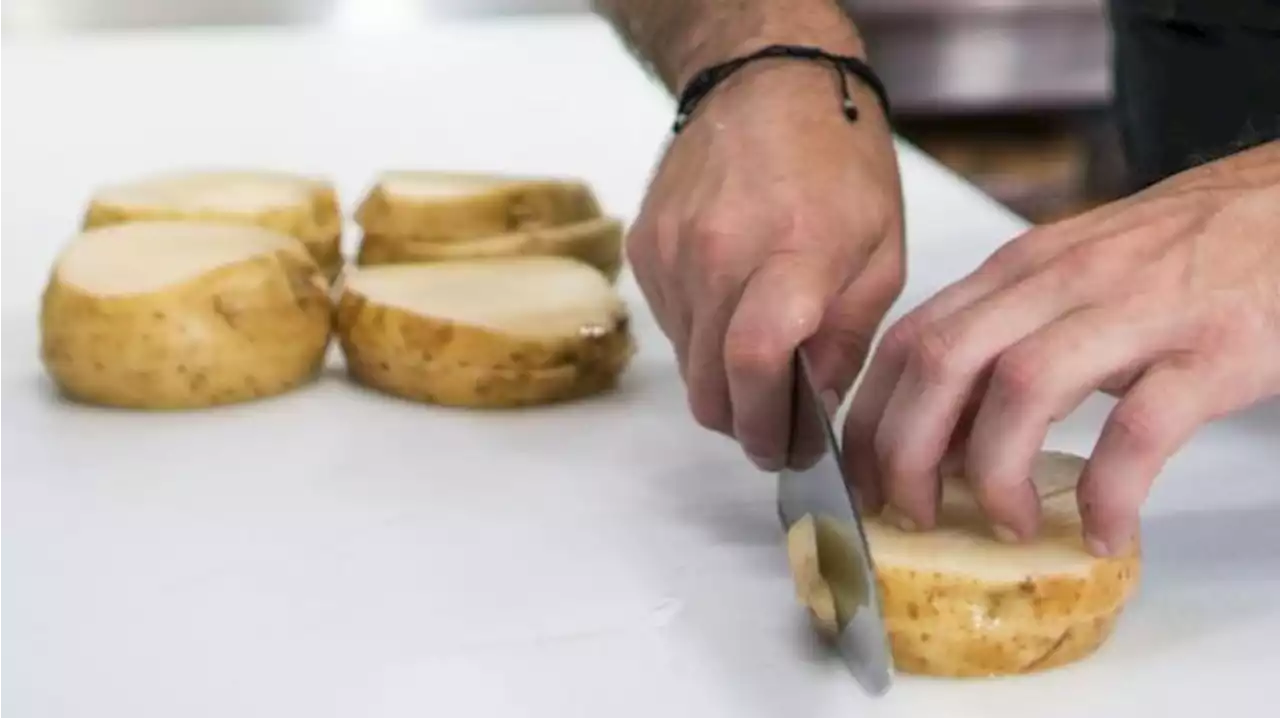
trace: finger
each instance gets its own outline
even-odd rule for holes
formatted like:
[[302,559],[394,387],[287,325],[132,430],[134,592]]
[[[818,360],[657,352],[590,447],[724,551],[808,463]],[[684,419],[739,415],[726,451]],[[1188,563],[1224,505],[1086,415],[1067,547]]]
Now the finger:
[[[903,279],[903,249],[900,243],[884,242],[874,251],[864,271],[829,305],[817,332],[806,344],[812,358],[816,379],[825,390],[828,414],[834,418],[847,391],[864,365],[879,324],[901,292]],[[878,511],[881,502],[876,482],[864,480],[866,475],[856,471],[851,463],[846,424],[843,434],[841,459],[853,484],[854,493],[864,510]]]
[[[1057,244],[1028,234],[1009,242],[965,278],[945,287],[890,327],[875,351],[855,391],[845,422],[843,448],[848,472],[860,488],[867,511],[878,512],[883,506],[883,478],[875,453],[875,436],[905,366],[908,352],[915,342],[920,328],[939,322],[1009,284],[1018,281],[1059,252]],[[909,531],[917,527],[906,517],[899,514],[894,517]],[[972,416],[977,410],[976,402],[967,416]]]
[[920,527],[931,527],[935,518],[939,464],[947,450],[967,402],[973,400],[977,383],[1001,352],[1077,306],[1090,284],[1087,278],[1072,275],[1055,264],[1006,289],[990,295],[921,331],[908,349],[904,369],[883,412],[874,440],[874,449],[886,498],[898,512]]
[[1030,477],[1035,456],[1042,450],[1050,425],[1071,413],[1092,393],[1112,377],[1134,371],[1169,350],[1174,343],[1171,328],[1160,312],[1142,311],[1137,307],[1090,307],[1072,312],[1007,349],[995,362],[971,429],[966,450],[966,473],[997,537],[1010,541],[1027,539],[1035,533],[1039,516],[1039,498]]
[[656,254],[653,247],[656,240],[646,224],[642,221],[637,223],[627,238],[625,245],[627,254],[627,260],[632,269],[632,273],[646,303],[649,307],[656,323],[668,340],[674,342],[676,337],[669,318],[670,308],[660,281],[661,272],[657,267]]
[[794,387],[793,359],[796,348],[817,331],[829,303],[842,288],[848,267],[842,267],[820,255],[786,254],[773,256],[748,277],[739,302],[729,322],[724,342],[724,359],[733,414],[734,434],[747,453],[763,465],[782,466],[789,451]]
[[901,291],[903,282],[903,258],[901,245],[884,242],[874,251],[865,268],[828,306],[817,331],[805,344],[811,359],[816,381],[835,406],[828,406],[829,413],[834,413],[866,361],[878,327]]
[[939,473],[944,476],[963,476],[965,472],[967,446],[977,414],[980,409],[981,398],[985,395],[989,372],[985,372],[979,375],[972,392],[964,404],[952,433],[946,450],[939,465]]
[[1120,211],[1129,205],[1129,200],[1122,200],[1053,224],[1034,227],[1002,245],[975,269],[963,278],[945,287],[916,308],[899,323],[922,325],[936,322],[1001,290],[1022,282],[1065,254],[1081,254],[1084,248],[1099,239],[1128,233],[1145,225]]
[[[673,280],[673,268],[679,237],[680,223],[669,216],[650,210],[646,207],[627,236],[626,243],[627,257],[638,285],[660,329],[671,343],[681,377],[685,377],[691,328],[690,313],[679,283]],[[647,197],[646,205],[656,199]]]
[[[724,340],[727,326],[738,298],[738,293],[731,293],[716,299],[701,301],[695,310],[689,342],[685,376],[689,406],[696,421],[705,428],[730,436],[734,435],[733,417],[724,358]],[[781,469],[752,458],[762,470],[771,471]]]
[[1099,439],[1081,477],[1077,495],[1084,526],[1085,545],[1093,554],[1101,556],[1115,555],[1126,550],[1137,531],[1139,510],[1154,480],[1168,459],[1211,414],[1213,386],[1218,378],[1202,364],[1180,357],[1166,360],[1148,369],[1116,405],[1106,421]]

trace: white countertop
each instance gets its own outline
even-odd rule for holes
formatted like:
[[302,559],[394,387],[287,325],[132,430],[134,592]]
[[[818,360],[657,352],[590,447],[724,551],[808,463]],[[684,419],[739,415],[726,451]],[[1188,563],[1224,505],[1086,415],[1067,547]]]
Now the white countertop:
[[[1170,464],[1147,508],[1143,587],[1110,643],[1088,662],[1033,677],[965,682],[904,678],[878,703],[864,698],[838,663],[813,651],[787,572],[769,477],[750,470],[731,444],[695,427],[668,350],[628,278],[624,279],[642,349],[619,392],[596,400],[511,414],[474,413],[409,404],[359,390],[335,372],[317,385],[277,399],[213,411],[161,416],[73,407],[54,398],[35,359],[35,305],[50,259],[76,224],[93,185],[139,172],[193,164],[264,165],[323,172],[335,177],[351,206],[375,171],[392,166],[567,172],[589,178],[610,210],[632,217],[671,114],[671,104],[593,20],[444,27],[414,35],[372,38],[200,33],[4,42],[3,50],[3,397],[3,584],[3,711],[12,718],[198,716],[696,716],[1005,716],[1264,715],[1280,666],[1280,407],[1274,403],[1209,427]],[[967,269],[1024,225],[912,149],[903,147],[912,266],[909,287],[895,315]],[[1055,430],[1053,445],[1087,452],[1107,404],[1098,399]]]

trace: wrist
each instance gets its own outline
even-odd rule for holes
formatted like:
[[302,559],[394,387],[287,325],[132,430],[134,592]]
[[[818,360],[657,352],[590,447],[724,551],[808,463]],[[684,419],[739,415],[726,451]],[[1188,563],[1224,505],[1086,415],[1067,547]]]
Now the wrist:
[[[793,121],[828,120],[838,116],[846,123],[864,123],[888,129],[888,101],[874,72],[861,63],[844,64],[844,59],[801,47],[782,46],[766,49],[767,54],[749,53],[739,62],[695,77],[681,97],[673,132],[679,132],[705,104],[714,104],[705,111],[721,118],[747,115],[771,115],[777,109],[784,108]],[[717,100],[713,95],[725,95]]]

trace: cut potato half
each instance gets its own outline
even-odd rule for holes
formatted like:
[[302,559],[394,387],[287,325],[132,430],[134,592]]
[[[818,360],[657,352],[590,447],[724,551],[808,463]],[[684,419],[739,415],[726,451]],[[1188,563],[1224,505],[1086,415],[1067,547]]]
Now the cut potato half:
[[602,217],[602,212],[595,195],[586,183],[575,179],[529,178],[478,173],[393,171],[382,174],[357,210],[355,219],[367,235],[431,242],[463,241],[532,229],[572,224]]
[[556,227],[536,228],[476,239],[447,242],[422,241],[414,237],[366,234],[361,243],[357,261],[360,265],[374,265],[394,263],[442,261],[517,256],[563,256],[578,259],[597,268],[611,280],[615,280],[622,266],[623,224],[616,218],[603,217]]
[[301,241],[331,282],[342,268],[341,243],[343,220],[335,187],[326,180],[281,172],[265,171],[212,170],[180,172],[150,176],[101,188],[92,197],[84,222],[85,229],[135,221],[168,220],[216,221],[252,224],[287,234]]
[[[963,478],[946,477],[936,529],[925,532],[904,532],[879,516],[866,519],[865,530],[875,566],[882,607],[897,670],[909,673],[943,676],[983,676],[1028,673],[1066,664],[1088,657],[1105,642],[1140,579],[1140,547],[1136,539],[1128,552],[1113,558],[1096,558],[1083,547],[1075,490],[1085,459],[1061,452],[1043,452],[1036,460],[1032,478],[1042,498],[1042,526],[1035,540],[1020,544],[1005,544],[992,537],[988,522]],[[819,543],[812,516],[793,525],[788,534],[788,553],[800,601],[808,607],[815,627],[829,635],[836,627],[830,589],[821,577]]]
[[587,264],[561,257],[518,257],[510,258],[352,268],[344,277],[335,323],[350,375],[362,384],[402,397],[447,405],[497,407],[542,404],[601,392],[614,386],[634,353],[628,310],[606,277]]
[[313,259],[295,239],[280,233],[247,225],[157,221],[120,224],[89,230],[76,237],[60,254],[44,290],[40,319],[42,359],[48,373],[67,396],[86,403],[144,409],[203,408],[278,394],[309,381],[321,369],[331,327],[330,287]]

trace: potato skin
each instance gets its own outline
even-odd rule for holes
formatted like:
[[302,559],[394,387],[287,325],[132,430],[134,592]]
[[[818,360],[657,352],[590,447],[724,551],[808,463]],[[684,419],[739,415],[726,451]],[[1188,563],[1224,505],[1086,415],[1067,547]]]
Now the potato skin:
[[615,218],[600,218],[557,227],[539,227],[468,241],[425,241],[413,236],[386,235],[366,232],[362,238],[356,262],[362,266],[398,263],[408,263],[539,255],[563,256],[579,260],[596,268],[612,281],[616,280],[623,263],[623,224]]
[[540,341],[519,339],[478,328],[424,317],[367,301],[363,296],[347,291],[339,299],[335,325],[349,374],[357,382],[392,395],[428,403],[479,408],[500,408],[545,404],[583,397],[613,389],[636,351],[627,316],[622,315],[601,335]]
[[876,566],[883,613],[898,671],[937,676],[968,677],[1029,673],[1069,663],[1091,655],[1109,636],[1115,622],[1138,585],[1141,570],[1140,549],[1136,542],[1131,553],[1095,562],[1090,576],[1034,576],[1014,584],[989,584],[962,576]]
[[104,297],[91,295],[60,280],[55,270],[41,299],[41,358],[48,373],[65,396],[84,403],[149,410],[191,409],[234,403],[283,393],[313,379],[322,367],[330,333],[331,315],[327,283],[312,259],[300,251],[267,254],[227,266],[153,293]]
[[602,210],[593,192],[585,183],[565,180],[526,180],[479,190],[472,196],[417,200],[389,194],[381,184],[375,186],[357,208],[355,221],[367,234],[426,242],[462,241],[525,230],[571,224],[601,217]]
[[405,361],[402,354],[400,359],[374,360],[369,352],[347,352],[348,374],[361,385],[398,397],[436,405],[484,409],[516,408],[557,403],[603,393],[615,388],[627,362],[623,355],[594,362],[535,371],[498,372],[472,366],[442,365],[427,361]]
[[341,251],[343,220],[341,209],[335,189],[326,183],[315,182],[310,207],[282,208],[258,213],[208,212],[194,212],[182,210],[170,210],[157,207],[147,208],[124,207],[98,201],[91,202],[82,221],[84,230],[130,222],[164,220],[210,221],[247,224],[273,230],[294,237],[302,243],[330,282],[334,281],[343,266]]
[[890,626],[889,637],[895,669],[903,673],[938,677],[973,678],[1036,673],[1082,660],[1094,654],[1110,636],[1121,611],[1116,611],[1078,618],[1038,632],[1015,630],[1003,632],[972,633],[963,635],[948,632],[947,627],[927,624]]
[[603,326],[599,334],[570,337],[520,338],[477,327],[419,315],[369,301],[361,294],[348,290],[341,292],[336,308],[335,328],[347,356],[366,357],[373,361],[392,361],[399,357],[411,357],[414,363],[430,362],[438,366],[454,366],[464,369],[477,367],[502,372],[530,372],[574,366],[607,366],[616,356],[633,353],[633,341],[625,308],[621,308],[609,326]]
[[934,621],[959,625],[1000,624],[1049,622],[1109,612],[1129,599],[1140,574],[1139,548],[1129,554],[1095,561],[1089,577],[1061,575],[1030,576],[1020,583],[993,584],[963,576],[920,571],[896,566],[877,566],[877,576],[885,620]]
[[[873,558],[881,610],[897,671],[939,677],[978,677],[1032,673],[1074,662],[1090,656],[1106,641],[1139,583],[1141,571],[1141,541],[1137,536],[1126,553],[1110,558],[1088,557],[1087,572],[1032,574],[1017,580],[995,581],[964,573],[915,568],[905,543],[896,549],[891,564],[877,549],[877,538],[888,532],[901,532],[882,517],[870,516],[865,523]],[[798,521],[787,532],[788,557],[799,600],[805,606],[815,630],[830,638],[838,631],[823,576],[818,575],[818,548],[810,522]],[[1073,487],[1045,499],[1045,507],[1055,504],[1057,519],[1041,533],[1054,552],[1079,543],[1080,522],[1061,508],[1076,505]],[[992,537],[978,536],[961,550],[983,553],[984,558],[997,562],[999,554],[983,548],[983,542],[996,542]],[[1037,551],[1034,544],[1014,548],[1001,544],[998,551]]]

